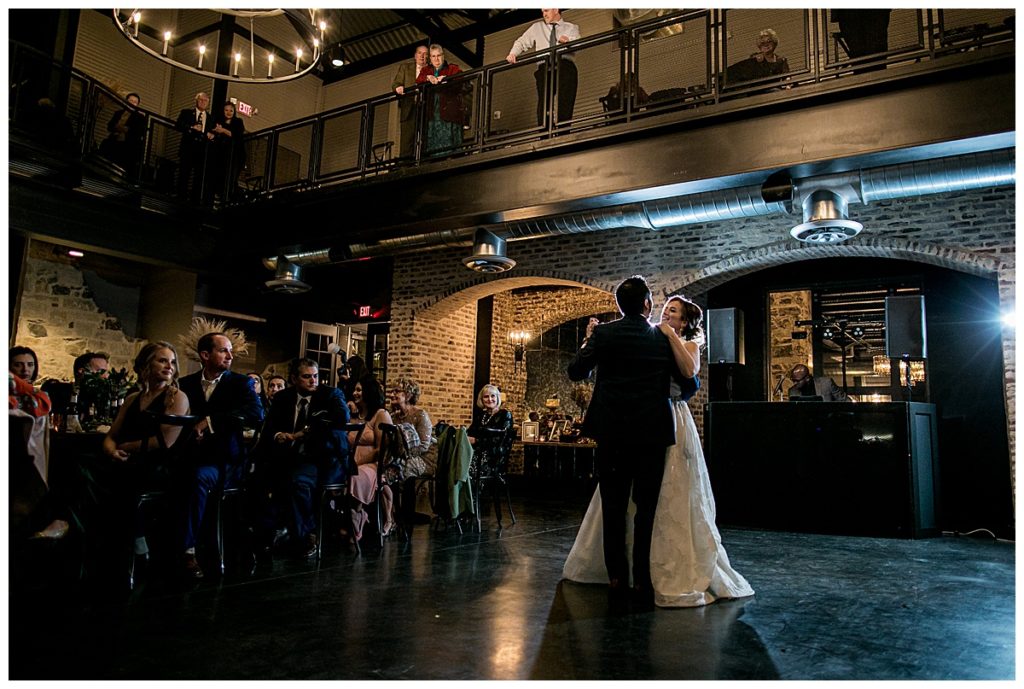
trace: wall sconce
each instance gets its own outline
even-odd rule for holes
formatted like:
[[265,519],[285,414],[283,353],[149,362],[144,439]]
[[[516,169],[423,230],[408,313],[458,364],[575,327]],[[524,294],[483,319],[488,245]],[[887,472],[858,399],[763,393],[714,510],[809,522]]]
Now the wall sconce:
[[509,341],[512,347],[514,356],[514,373],[518,373],[520,363],[524,361],[525,351],[525,344],[530,338],[530,333],[526,331],[511,331],[508,336]]
[[[915,360],[913,361],[906,361],[906,367],[901,366],[900,373],[901,385],[911,385],[925,381],[925,361]],[[910,382],[907,381],[907,369],[909,366]]]

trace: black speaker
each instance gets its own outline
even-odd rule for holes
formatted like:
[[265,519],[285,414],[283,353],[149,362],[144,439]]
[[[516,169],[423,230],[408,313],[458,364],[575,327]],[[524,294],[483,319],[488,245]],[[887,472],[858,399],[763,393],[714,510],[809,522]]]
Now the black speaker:
[[744,344],[744,329],[743,312],[736,308],[723,308],[707,310],[708,338],[708,349],[709,363],[736,363],[741,365],[745,363]]
[[885,299],[886,355],[891,358],[900,358],[923,359],[927,357],[925,314],[924,296],[919,295],[911,296],[890,296]]

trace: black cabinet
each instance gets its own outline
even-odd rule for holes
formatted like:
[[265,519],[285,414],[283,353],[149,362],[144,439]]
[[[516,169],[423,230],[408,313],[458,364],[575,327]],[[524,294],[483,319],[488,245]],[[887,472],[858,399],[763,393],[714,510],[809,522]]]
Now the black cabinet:
[[712,402],[706,407],[705,440],[708,470],[717,505],[718,523],[725,525],[852,535],[913,538],[937,535],[937,423],[934,405],[920,403]]

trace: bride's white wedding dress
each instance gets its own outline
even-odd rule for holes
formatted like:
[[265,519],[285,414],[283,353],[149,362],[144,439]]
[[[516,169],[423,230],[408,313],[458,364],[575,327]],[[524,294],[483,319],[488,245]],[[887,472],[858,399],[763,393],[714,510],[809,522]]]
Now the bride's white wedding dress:
[[[653,529],[651,552],[651,576],[655,594],[655,604],[662,607],[692,607],[706,605],[720,598],[737,598],[755,594],[748,582],[731,566],[715,522],[715,506],[699,436],[691,413],[685,400],[672,403],[675,409],[677,436],[676,443],[667,449],[666,464]],[[563,570],[564,579],[583,583],[609,583],[603,552],[603,525],[600,492],[596,490]],[[627,521],[627,555],[632,555],[634,505],[631,499]]]

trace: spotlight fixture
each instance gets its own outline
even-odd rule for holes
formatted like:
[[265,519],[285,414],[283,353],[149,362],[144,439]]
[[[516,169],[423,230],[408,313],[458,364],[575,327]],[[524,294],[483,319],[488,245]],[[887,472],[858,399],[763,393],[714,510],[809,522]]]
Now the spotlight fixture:
[[336,68],[344,66],[347,62],[344,49],[342,43],[337,43],[326,52],[332,66]]
[[85,253],[79,250],[71,249],[67,251],[67,255],[71,257],[78,258],[84,257]]
[[865,332],[863,327],[859,325],[851,327],[851,335],[855,338],[863,338]]
[[835,335],[835,331],[830,327],[825,327],[823,330],[822,335],[823,339],[832,340]]

